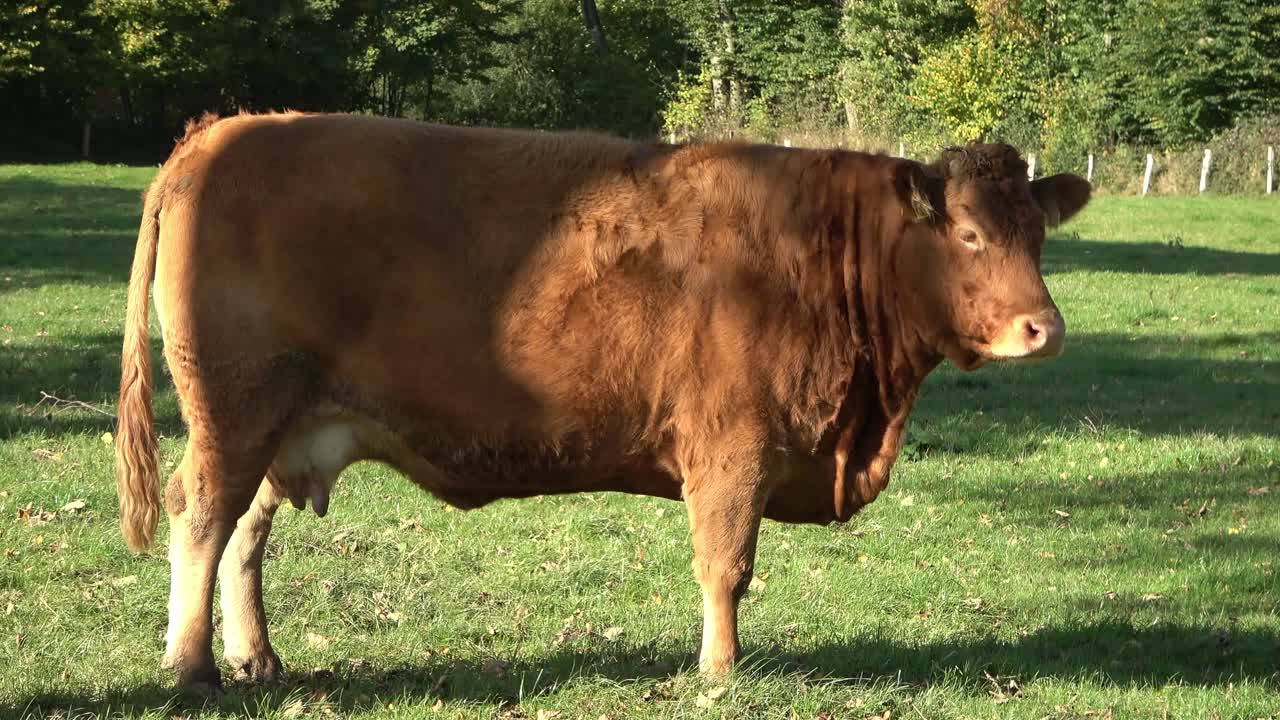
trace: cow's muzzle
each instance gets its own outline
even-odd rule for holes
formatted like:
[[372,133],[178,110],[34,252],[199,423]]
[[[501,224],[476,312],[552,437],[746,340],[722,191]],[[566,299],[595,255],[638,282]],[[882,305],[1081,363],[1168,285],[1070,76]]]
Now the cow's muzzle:
[[1065,323],[1060,313],[1055,308],[1037,313],[1016,315],[988,348],[994,359],[1038,360],[1056,357],[1062,354],[1066,334]]

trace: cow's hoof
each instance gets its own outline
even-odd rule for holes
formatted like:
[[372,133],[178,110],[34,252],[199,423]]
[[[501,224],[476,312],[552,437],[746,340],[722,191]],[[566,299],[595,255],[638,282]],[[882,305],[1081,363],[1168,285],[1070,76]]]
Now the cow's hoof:
[[215,663],[209,663],[186,667],[172,662],[170,664],[177,676],[177,687],[184,693],[191,695],[216,696],[222,693],[222,685],[220,672]]
[[283,675],[282,663],[274,652],[269,649],[266,653],[245,657],[237,657],[229,656],[225,658],[231,669],[233,680],[240,682],[244,681],[262,684],[277,682]]
[[699,664],[699,670],[701,675],[709,679],[722,679],[732,674],[734,667],[736,661],[732,658],[723,658],[717,659],[703,658]]

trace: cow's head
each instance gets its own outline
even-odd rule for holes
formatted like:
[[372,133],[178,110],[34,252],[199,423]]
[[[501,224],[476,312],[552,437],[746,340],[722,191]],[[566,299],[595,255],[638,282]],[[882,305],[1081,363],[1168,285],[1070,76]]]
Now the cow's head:
[[975,369],[990,360],[1041,359],[1060,355],[1065,342],[1065,324],[1041,277],[1040,260],[1046,225],[1053,226],[1074,216],[1089,201],[1091,184],[1076,175],[1062,174],[1028,182],[1026,164],[1009,145],[973,145],[945,150],[938,161],[928,166],[906,161],[896,167],[895,187],[911,220],[893,260],[903,302],[912,322],[931,349],[964,369]]

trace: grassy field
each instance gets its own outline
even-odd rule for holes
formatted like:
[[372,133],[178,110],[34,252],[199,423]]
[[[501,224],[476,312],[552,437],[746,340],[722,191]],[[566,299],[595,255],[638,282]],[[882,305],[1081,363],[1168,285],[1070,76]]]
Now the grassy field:
[[[926,718],[1280,718],[1280,200],[1256,198],[1100,198],[1046,247],[1046,279],[1069,324],[1067,355],[1050,365],[936,372],[914,417],[909,444],[889,491],[850,524],[823,528],[765,523],[755,582],[741,612],[748,663],[727,683],[706,683],[692,670],[701,614],[682,505],[614,494],[502,502],[473,513],[453,512],[380,466],[356,465],[339,482],[328,519],[282,510],[268,553],[265,594],[276,647],[291,672],[287,683],[267,689],[229,683],[226,695],[209,703],[174,697],[160,663],[168,581],[163,539],[148,556],[130,555],[118,534],[110,437],[125,293],[142,189],[153,168],[0,165],[0,717],[139,716],[621,718],[627,717]],[[172,391],[166,383],[157,407],[167,465],[177,461],[183,439]]]

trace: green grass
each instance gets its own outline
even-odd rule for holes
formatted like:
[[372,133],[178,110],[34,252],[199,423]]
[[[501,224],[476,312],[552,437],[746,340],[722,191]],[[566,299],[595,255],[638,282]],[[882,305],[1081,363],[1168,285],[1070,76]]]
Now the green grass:
[[[753,655],[720,697],[690,669],[701,623],[683,506],[667,501],[607,494],[505,502],[471,513],[453,512],[384,468],[361,464],[343,475],[328,519],[283,510],[269,550],[265,590],[275,645],[292,673],[286,685],[265,689],[236,684],[210,705],[171,696],[169,675],[159,670],[168,583],[163,538],[152,555],[132,556],[117,534],[109,418],[87,409],[41,403],[42,392],[107,408],[114,402],[126,279],[136,232],[139,193],[153,169],[68,166],[0,166],[0,717],[35,715],[399,717],[672,717],[963,717],[1280,717],[1280,201],[1257,198],[1100,198],[1046,247],[1047,281],[1070,325],[1067,355],[1052,364],[961,373],[946,368],[930,379],[889,492],[845,527],[765,525],[757,569],[763,584],[743,602],[743,641]],[[179,457],[182,432],[170,386],[157,402],[167,464]]]

